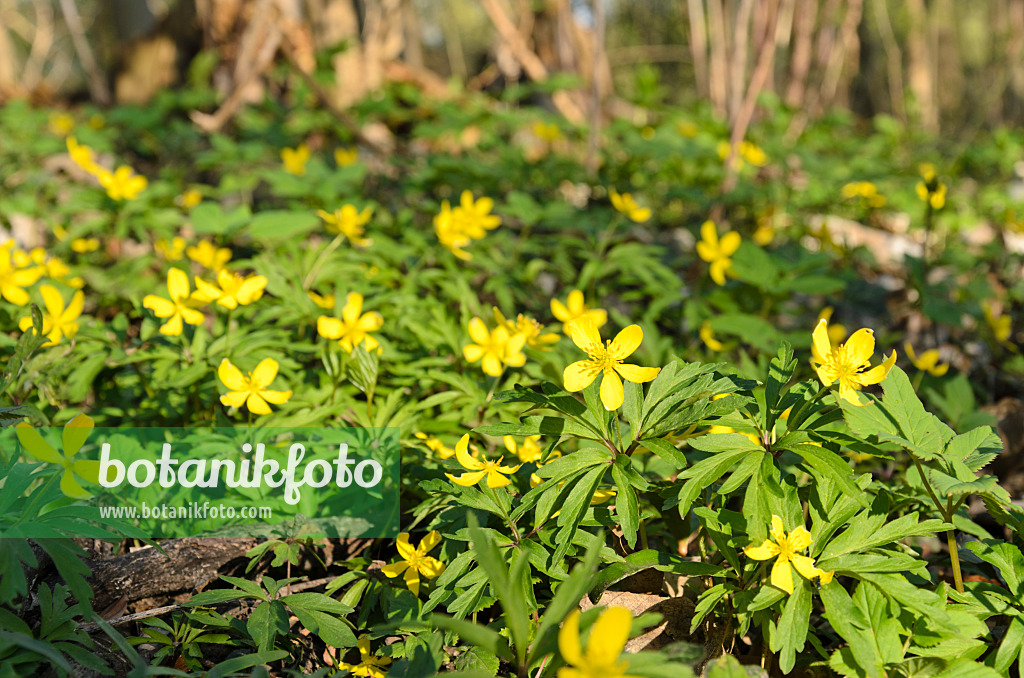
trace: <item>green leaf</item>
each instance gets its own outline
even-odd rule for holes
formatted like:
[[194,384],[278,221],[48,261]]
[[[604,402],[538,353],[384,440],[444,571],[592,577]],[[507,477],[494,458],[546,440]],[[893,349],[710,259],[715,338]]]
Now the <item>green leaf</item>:
[[764,430],[769,431],[774,430],[775,424],[780,412],[778,406],[784,388],[791,380],[797,364],[791,345],[787,342],[782,342],[777,355],[769,364],[768,376],[765,387]]
[[705,591],[700,595],[697,601],[693,617],[691,621],[690,633],[693,634],[705,617],[712,612],[715,608],[727,595],[736,590],[735,585],[728,583],[720,583]]
[[678,476],[678,480],[685,480],[678,493],[679,509],[680,516],[685,517],[689,511],[692,503],[704,488],[709,486],[716,481],[730,468],[741,459],[753,451],[751,442],[744,437],[737,434],[725,434],[705,437],[723,437],[727,435],[734,436],[747,441],[747,446],[740,449],[731,450],[703,460],[685,470]]
[[246,625],[249,634],[255,642],[260,652],[266,652],[272,649],[276,636],[286,634],[289,628],[287,608],[279,601],[264,602],[257,606],[250,615]]
[[678,469],[686,468],[687,461],[684,453],[666,440],[661,438],[645,438],[638,441],[640,446],[652,452],[668,463]]
[[616,512],[625,538],[630,548],[635,548],[640,519],[638,502],[636,493],[625,473],[620,467],[619,460],[624,460],[628,464],[630,458],[622,454],[612,467],[612,476],[617,486],[616,503]]
[[967,542],[964,546],[981,559],[996,567],[1005,582],[1010,592],[1020,600],[1024,600],[1024,555],[1014,544],[993,540]]
[[810,467],[819,474],[834,481],[840,490],[866,508],[870,505],[866,495],[853,481],[854,475],[848,463],[832,451],[811,442],[790,445],[785,448],[801,456]]
[[317,228],[320,222],[317,216],[310,212],[291,210],[270,210],[255,214],[247,230],[250,236],[256,239],[277,241],[295,238],[306,234]]
[[514,663],[516,660],[505,641],[498,632],[490,628],[471,622],[441,615],[435,614],[430,617],[431,622],[434,627],[452,631],[469,644],[481,648],[505,661]]
[[282,660],[289,656],[288,652],[284,650],[271,650],[258,652],[236,657],[220,662],[205,674],[205,678],[223,678],[230,675],[255,666],[260,666]]
[[812,598],[809,586],[802,581],[795,582],[794,591],[789,596],[783,608],[776,631],[771,637],[770,646],[773,652],[780,652],[779,667],[783,674],[788,674],[795,666],[796,654],[803,649],[807,635],[812,604]]
[[645,549],[625,556],[623,561],[613,563],[600,570],[590,585],[588,594],[592,602],[596,603],[607,588],[621,580],[638,572],[651,568],[663,572],[671,572],[689,577],[721,575],[724,569],[716,565],[691,561],[652,549]]

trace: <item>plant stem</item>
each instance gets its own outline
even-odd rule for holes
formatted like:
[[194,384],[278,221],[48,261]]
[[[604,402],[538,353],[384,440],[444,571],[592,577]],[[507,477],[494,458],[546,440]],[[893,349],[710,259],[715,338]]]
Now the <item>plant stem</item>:
[[326,257],[339,247],[345,236],[339,233],[320,253],[304,279],[302,285],[303,289],[307,291],[310,289],[310,285],[315,281],[316,275],[322,267]]
[[958,593],[964,593],[963,581],[954,529],[946,531],[947,543],[949,549],[954,578],[955,587]]

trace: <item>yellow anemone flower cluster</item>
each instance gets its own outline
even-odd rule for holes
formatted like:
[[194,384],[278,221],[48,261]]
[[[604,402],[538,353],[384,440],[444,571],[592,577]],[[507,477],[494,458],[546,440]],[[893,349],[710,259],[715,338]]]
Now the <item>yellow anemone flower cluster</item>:
[[[84,304],[84,295],[82,291],[75,292],[70,302],[66,306],[62,295],[55,287],[48,285],[41,285],[39,290],[44,302],[42,333],[49,340],[41,346],[48,347],[57,345],[63,337],[73,339],[78,329],[77,321],[82,312]],[[31,329],[35,333],[32,316],[27,316],[20,319],[19,327],[23,332]]]
[[749,546],[744,549],[745,556],[755,560],[762,561],[776,558],[770,577],[771,584],[790,594],[794,593],[791,563],[800,576],[818,585],[829,583],[833,578],[834,572],[821,570],[815,566],[812,558],[799,553],[810,546],[812,539],[810,534],[804,526],[800,525],[787,535],[781,517],[773,515],[771,520],[770,539],[765,539],[760,546]]
[[372,244],[371,240],[364,237],[365,226],[369,221],[373,212],[373,207],[368,207],[359,212],[352,204],[346,204],[331,213],[318,209],[317,214],[326,224],[325,228],[329,233],[346,238],[356,247],[365,247]]
[[90,147],[79,144],[74,136],[68,136],[66,142],[69,154],[73,161],[86,172],[95,177],[111,199],[119,202],[133,200],[147,187],[148,181],[145,176],[135,175],[131,167],[124,164],[112,172],[96,163],[94,151]]
[[475,485],[484,479],[487,486],[493,489],[507,486],[511,481],[507,476],[514,474],[520,468],[521,464],[512,467],[502,466],[503,457],[499,457],[497,461],[476,459],[468,453],[469,445],[469,434],[464,434],[455,447],[455,456],[458,462],[468,472],[463,472],[459,477],[446,473],[447,477],[455,484],[467,487]]
[[261,415],[272,413],[268,403],[279,405],[286,403],[292,395],[292,390],[282,391],[270,390],[269,386],[276,378],[280,365],[273,359],[268,357],[263,359],[247,376],[225,357],[218,367],[218,378],[229,391],[219,398],[223,405],[241,410],[243,403],[252,414]]
[[637,384],[651,381],[660,373],[660,367],[644,367],[622,362],[638,349],[642,341],[643,333],[639,325],[630,325],[619,332],[613,340],[603,342],[597,328],[587,317],[571,322],[569,329],[570,337],[576,346],[588,354],[588,359],[575,362],[566,367],[563,373],[564,388],[570,392],[578,392],[588,387],[601,374],[600,398],[605,409],[612,411],[622,406],[624,399],[623,379]]
[[442,460],[451,458],[455,453],[454,449],[448,447],[439,439],[422,432],[415,432],[415,437],[423,441],[423,444],[435,455]]
[[392,663],[391,657],[382,657],[372,654],[370,646],[370,639],[365,636],[358,638],[357,644],[361,661],[357,664],[350,664],[343,662],[338,662],[338,669],[347,671],[349,675],[364,678],[385,678],[388,671],[387,667]]
[[459,205],[452,208],[447,200],[443,202],[440,213],[435,216],[433,221],[436,235],[441,244],[459,258],[466,261],[473,257],[463,249],[475,240],[483,239],[488,231],[498,227],[501,223],[501,218],[490,213],[495,202],[490,198],[482,197],[474,202],[472,192],[467,190],[462,192]]
[[563,332],[568,335],[570,323],[580,318],[586,317],[598,328],[602,327],[607,321],[607,313],[604,309],[587,307],[583,293],[579,290],[572,290],[564,304],[559,299],[552,299],[550,303],[551,311],[556,318],[563,323]]
[[938,349],[930,349],[925,351],[918,357],[909,342],[905,342],[904,347],[908,358],[917,369],[937,377],[945,375],[948,371],[949,367],[949,363],[940,363],[939,360],[940,355]]
[[558,645],[561,656],[567,665],[559,669],[557,678],[638,678],[627,673],[628,663],[619,659],[629,638],[633,620],[632,613],[622,607],[609,607],[602,612],[592,627],[586,649],[583,649],[579,625],[580,611],[575,609],[567,616],[559,632]]
[[842,187],[841,192],[843,198],[848,199],[860,198],[862,202],[873,208],[878,208],[883,207],[886,203],[886,198],[879,193],[875,184],[869,181],[856,181],[847,183]]
[[266,277],[259,275],[244,276],[222,268],[217,273],[217,280],[216,284],[207,282],[197,276],[195,280],[196,290],[191,297],[202,303],[216,301],[218,305],[230,310],[252,303],[262,297],[267,281]]
[[[743,168],[746,162],[756,167],[762,167],[768,164],[768,158],[765,152],[759,146],[748,141],[742,141],[732,161],[732,168],[737,171]],[[731,146],[729,141],[720,141],[717,146],[717,153],[722,161],[727,160],[730,154]]]
[[156,317],[167,320],[159,331],[166,336],[179,336],[183,330],[183,323],[196,326],[204,321],[205,315],[198,309],[214,300],[220,306],[230,310],[253,303],[262,297],[267,280],[264,276],[258,275],[245,276],[222,269],[218,270],[216,283],[209,283],[199,277],[195,277],[196,291],[191,291],[188,275],[185,271],[172,267],[167,273],[167,288],[169,299],[151,294],[143,298],[143,306],[153,311]]
[[[24,289],[36,283],[44,274],[44,269],[39,266],[32,266],[30,261],[26,262],[26,257],[20,257],[8,246],[0,247],[0,297],[19,306],[23,306],[27,304],[30,298],[28,292]],[[18,263],[26,263],[28,266],[18,266]],[[14,241],[8,241],[12,247]]]
[[62,436],[63,448],[62,452],[58,452],[44,439],[42,435],[27,423],[23,421],[16,426],[16,436],[29,455],[43,462],[55,464],[63,467],[60,483],[61,492],[72,499],[86,499],[92,496],[79,483],[78,478],[94,484],[99,482],[100,461],[74,458],[84,444],[94,425],[94,420],[84,414],[78,414],[65,425]]
[[230,248],[220,248],[216,246],[211,242],[207,240],[203,240],[196,245],[187,247],[184,252],[188,258],[206,268],[216,272],[220,271],[231,260],[232,254]]
[[382,351],[378,340],[370,334],[380,329],[383,324],[383,318],[380,313],[374,311],[362,313],[364,299],[361,294],[353,292],[347,295],[340,319],[323,315],[317,319],[317,330],[320,335],[331,340],[337,340],[340,346],[348,353],[352,353],[355,347],[362,344],[367,351]]
[[640,207],[630,193],[626,193],[620,194],[613,189],[609,193],[611,201],[615,209],[626,216],[631,220],[638,223],[642,223],[648,221],[652,214],[651,209],[646,207]]
[[710,275],[713,281],[720,286],[725,284],[727,274],[731,273],[732,262],[731,257],[738,249],[741,243],[741,236],[734,231],[727,232],[720,240],[718,236],[717,228],[713,221],[708,220],[703,223],[701,229],[702,240],[696,243],[696,250],[701,259],[710,264]]
[[468,362],[473,363],[480,361],[482,372],[493,377],[500,377],[506,367],[520,367],[525,364],[526,356],[521,352],[527,341],[527,336],[517,331],[511,331],[507,322],[489,330],[481,318],[475,317],[469,322],[468,329],[471,342],[463,347],[463,355]]
[[945,206],[947,188],[945,184],[939,181],[933,165],[930,163],[922,163],[919,167],[919,171],[923,179],[923,181],[917,183],[915,189],[919,199],[925,202],[934,210],[940,210]]
[[296,176],[304,176],[306,172],[306,166],[310,158],[311,154],[309,147],[305,144],[301,144],[296,148],[285,148],[281,150],[281,159],[285,171]]
[[497,307],[493,307],[493,314],[497,326],[505,328],[510,335],[520,334],[524,336],[528,347],[542,351],[550,350],[549,346],[559,341],[560,337],[555,333],[543,333],[543,326],[536,320],[523,314],[518,314],[514,322],[504,316]]
[[866,371],[874,351],[875,343],[872,329],[863,328],[854,333],[846,343],[833,348],[828,333],[828,320],[820,319],[812,335],[812,364],[824,386],[828,387],[837,382],[839,386],[839,397],[856,406],[868,404],[861,402],[856,392],[868,385],[879,384],[885,379],[897,359],[895,351],[881,364]]
[[383,573],[391,579],[404,573],[404,579],[409,590],[415,595],[419,596],[420,576],[430,579],[435,578],[442,574],[445,569],[445,564],[427,554],[442,542],[441,534],[436,531],[431,531],[423,538],[418,546],[414,548],[409,541],[409,533],[401,533],[396,541],[396,546],[402,561],[386,565],[381,568]]
[[354,165],[358,162],[358,149],[355,147],[343,147],[335,149],[334,154],[335,161],[338,167],[346,167]]

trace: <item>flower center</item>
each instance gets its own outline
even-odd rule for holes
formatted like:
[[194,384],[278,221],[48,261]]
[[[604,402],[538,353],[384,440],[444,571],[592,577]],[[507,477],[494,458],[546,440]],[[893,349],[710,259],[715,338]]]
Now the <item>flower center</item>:
[[621,363],[621,359],[615,357],[615,352],[612,346],[612,340],[606,340],[604,347],[598,343],[591,344],[586,350],[590,358],[590,364],[587,369],[591,372],[595,374],[599,372],[605,374],[611,373],[617,365]]

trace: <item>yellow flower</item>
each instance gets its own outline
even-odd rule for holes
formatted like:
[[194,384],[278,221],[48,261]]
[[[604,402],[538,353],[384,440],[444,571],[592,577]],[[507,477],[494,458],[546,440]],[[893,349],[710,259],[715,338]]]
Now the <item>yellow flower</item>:
[[364,347],[368,352],[379,348],[379,342],[369,333],[379,330],[384,322],[380,313],[374,312],[362,313],[363,295],[354,292],[347,294],[346,303],[342,310],[342,316],[340,320],[332,317],[320,316],[317,321],[317,327],[318,333],[328,339],[337,340],[346,352],[351,353],[355,347],[364,342]]
[[441,440],[422,432],[418,432],[414,434],[416,438],[424,441],[424,443],[431,452],[437,455],[440,459],[444,460],[452,457],[455,453],[454,449],[445,446]]
[[9,248],[0,248],[0,296],[10,302],[20,306],[26,305],[29,301],[29,294],[23,289],[37,282],[44,272],[40,267],[29,268],[19,270],[12,263],[12,254]]
[[770,582],[790,595],[794,591],[791,564],[802,577],[820,584],[827,584],[832,580],[834,573],[830,571],[826,572],[816,567],[812,558],[798,554],[812,543],[811,535],[801,524],[788,535],[785,533],[782,518],[773,514],[770,532],[771,539],[767,539],[759,546],[749,546],[744,549],[745,556],[760,561],[777,558],[771,572]]
[[878,366],[862,372],[868,366],[874,350],[875,342],[872,329],[863,328],[854,333],[847,342],[833,349],[827,331],[828,320],[821,319],[812,334],[812,364],[824,386],[828,387],[835,382],[839,381],[839,397],[857,406],[865,405],[855,393],[865,386],[881,383],[886,377],[896,360],[896,352]]
[[148,182],[145,176],[135,175],[129,166],[122,166],[112,173],[104,169],[99,169],[97,175],[100,185],[104,188],[111,199],[119,201],[136,199],[139,193],[147,187]]
[[334,310],[336,300],[333,294],[329,294],[320,295],[312,291],[307,291],[307,295],[313,302],[317,306],[326,310]]
[[244,403],[252,414],[261,415],[272,413],[268,403],[279,405],[286,403],[292,395],[292,390],[276,391],[267,389],[277,376],[279,364],[271,358],[264,358],[247,377],[225,357],[218,367],[218,378],[230,391],[219,398],[223,405],[239,409]]
[[659,374],[660,368],[623,364],[623,360],[635,352],[642,342],[643,332],[639,325],[630,325],[618,333],[614,340],[603,343],[598,330],[588,318],[575,320],[569,327],[569,334],[576,346],[588,354],[588,359],[575,362],[566,367],[563,373],[564,388],[570,392],[578,392],[588,387],[599,374],[603,375],[600,387],[600,398],[605,408],[610,411],[616,410],[623,404],[624,390],[620,377],[637,384],[651,381]]
[[49,114],[48,127],[49,131],[56,136],[65,137],[69,135],[73,129],[75,122],[73,117],[69,114],[61,112],[53,112]]
[[442,539],[440,533],[436,531],[430,531],[421,541],[417,547],[413,548],[409,541],[409,533],[401,533],[395,543],[402,560],[396,563],[385,565],[380,569],[391,579],[405,572],[404,579],[410,591],[415,595],[419,595],[420,575],[428,578],[435,578],[444,572],[445,564],[426,554],[439,545]]
[[543,455],[539,442],[541,435],[526,436],[522,445],[517,444],[516,440],[511,436],[507,435],[503,437],[503,442],[507,450],[518,457],[522,463],[539,462]]
[[915,188],[919,199],[929,204],[932,209],[937,210],[942,209],[945,203],[947,188],[945,184],[939,181],[935,171],[934,166],[929,163],[922,163],[919,167],[919,172],[924,180],[918,183]]
[[488,231],[500,226],[501,218],[490,213],[494,203],[492,199],[485,196],[474,202],[472,192],[465,190],[461,195],[460,204],[453,209],[447,201],[443,201],[441,211],[434,218],[435,232],[440,243],[459,258],[465,260],[471,259],[471,255],[462,249],[476,239],[482,239]]
[[775,229],[772,223],[771,217],[765,217],[758,220],[758,226],[752,235],[752,239],[760,246],[765,247],[769,245],[773,241],[775,234]]
[[699,132],[699,127],[694,123],[690,121],[681,121],[677,123],[676,128],[677,132],[682,136],[686,138],[694,138]]
[[94,174],[101,169],[95,162],[94,153],[93,149],[87,146],[79,144],[74,136],[68,136],[66,140],[67,149],[71,158],[81,169],[90,174]]
[[505,327],[510,335],[520,334],[525,337],[527,346],[538,350],[545,351],[549,350],[548,345],[559,342],[560,337],[555,333],[542,333],[543,328],[539,322],[532,318],[519,314],[514,323],[504,317],[497,307],[493,307],[494,318],[497,325]]
[[645,207],[641,208],[636,202],[630,193],[626,193],[620,194],[613,189],[610,189],[610,198],[613,205],[616,210],[630,218],[633,222],[642,223],[650,219],[652,213],[650,208]]
[[346,148],[337,148],[334,152],[334,157],[338,167],[347,167],[355,164],[358,160],[358,149],[355,147],[350,147]]
[[177,261],[183,257],[186,245],[186,241],[181,236],[177,236],[169,241],[166,239],[158,239],[154,244],[155,250],[161,254],[166,261]]
[[1008,315],[998,314],[995,313],[991,304],[986,301],[983,305],[984,316],[997,341],[1002,344],[1007,344],[1012,331],[1011,324],[1011,319]]
[[910,343],[905,341],[904,346],[908,358],[915,367],[919,370],[927,372],[933,376],[939,377],[944,375],[948,372],[949,364],[945,363],[939,364],[939,351],[936,349],[929,349],[922,353],[920,357],[917,357]]
[[711,264],[710,269],[711,278],[719,285],[724,285],[726,281],[726,274],[730,271],[732,262],[730,257],[740,247],[741,239],[739,234],[731,231],[727,233],[719,240],[715,223],[709,220],[704,222],[701,228],[702,240],[696,244],[696,250],[701,259]]
[[186,191],[177,198],[176,202],[186,210],[190,210],[200,204],[203,198],[202,193],[196,189],[191,189]]
[[637,678],[626,673],[629,664],[619,659],[629,638],[633,616],[627,609],[619,607],[609,607],[602,612],[592,627],[585,652],[583,652],[579,624],[580,611],[576,608],[566,617],[558,636],[559,651],[567,666],[560,668],[558,672],[558,678]]
[[532,129],[534,134],[542,140],[549,143],[553,142],[560,138],[561,134],[560,130],[557,124],[553,123],[545,123],[542,121],[536,121],[533,125]]
[[360,663],[355,665],[339,662],[337,668],[347,671],[349,675],[364,678],[385,678],[387,671],[386,667],[392,663],[391,657],[379,657],[371,653],[370,646],[370,639],[363,635],[357,642],[360,655]]
[[[736,153],[733,158],[732,165],[733,169],[737,171],[743,168],[745,162],[758,167],[762,167],[766,165],[768,161],[767,155],[760,147],[748,141],[742,141]],[[731,146],[729,141],[720,141],[717,146],[717,151],[720,159],[725,160],[729,157]]]
[[599,308],[589,309],[586,304],[583,293],[578,290],[572,290],[569,295],[565,304],[555,298],[551,300],[550,307],[554,316],[563,323],[563,333],[569,334],[569,324],[573,321],[584,317],[589,318],[596,328],[602,327],[607,322],[607,312]]
[[872,182],[866,181],[859,181],[855,182],[850,182],[844,185],[841,190],[842,196],[847,199],[860,197],[871,207],[876,208],[883,207],[886,203],[886,198],[878,193],[877,188]]
[[[844,325],[837,323],[828,325],[828,335],[829,339],[832,344],[839,344],[847,337],[847,331]],[[833,307],[827,306],[821,310],[818,317],[818,321],[825,320],[830,322],[834,311]]]
[[98,250],[100,247],[100,241],[96,238],[76,238],[71,241],[70,246],[73,251],[80,254],[84,254]]
[[[43,347],[54,346],[60,342],[62,337],[73,338],[77,332],[78,326],[77,320],[82,313],[84,302],[84,295],[80,290],[74,294],[70,303],[65,307],[63,299],[60,293],[55,287],[48,285],[41,285],[39,290],[44,302],[45,311],[42,315],[43,324],[42,333],[48,337],[48,342],[44,343]],[[34,333],[33,322],[31,316],[20,319],[19,327],[23,332],[32,328]]]
[[195,246],[190,246],[186,248],[185,252],[189,259],[198,263],[202,266],[217,272],[224,267],[232,257],[232,253],[230,249],[226,248],[217,248],[211,241],[203,240]]
[[521,334],[511,334],[507,328],[500,325],[490,332],[480,317],[474,317],[467,326],[472,343],[463,346],[463,353],[466,360],[472,364],[480,360],[483,373],[496,378],[501,375],[505,366],[518,367],[525,364],[525,355],[521,352],[527,338]]
[[719,352],[724,350],[724,345],[714,337],[714,334],[709,321],[704,321],[699,329],[699,336],[706,346],[713,351]]
[[191,296],[198,301],[205,303],[216,300],[218,305],[228,309],[232,309],[252,303],[262,297],[267,281],[265,277],[260,275],[244,276],[221,269],[218,273],[217,286],[207,282],[198,277],[195,278],[196,292]]
[[306,172],[306,165],[310,157],[310,149],[304,144],[300,144],[296,149],[284,148],[281,152],[281,158],[286,172],[298,176],[304,176]]
[[57,464],[64,468],[60,483],[60,489],[66,496],[77,499],[87,499],[91,494],[82,488],[75,476],[91,483],[98,483],[100,467],[99,461],[85,460],[74,460],[74,456],[81,449],[94,425],[94,421],[85,414],[78,414],[65,425],[62,436],[63,452],[58,452],[34,429],[24,421],[17,425],[16,434],[19,441],[29,454],[43,462]]
[[358,213],[353,205],[347,204],[332,214],[319,209],[317,213],[326,223],[326,230],[330,233],[345,236],[355,247],[364,247],[370,245],[372,241],[363,237],[365,224],[370,220],[373,211],[373,207],[368,207]]
[[455,484],[467,487],[475,485],[486,477],[486,483],[488,487],[494,489],[506,486],[511,482],[507,476],[515,473],[520,468],[521,464],[514,467],[507,467],[500,465],[504,457],[499,457],[498,461],[480,460],[476,459],[468,454],[469,434],[465,434],[458,442],[455,447],[455,454],[457,461],[469,472],[464,472],[457,478],[451,474],[445,474]]
[[143,300],[143,306],[153,311],[158,318],[168,318],[167,322],[161,326],[159,331],[166,336],[177,336],[181,334],[183,329],[183,321],[191,325],[200,325],[204,319],[203,313],[194,308],[194,303],[190,298],[190,291],[187,273],[172,267],[168,272],[167,285],[170,300],[154,295],[147,295]]

